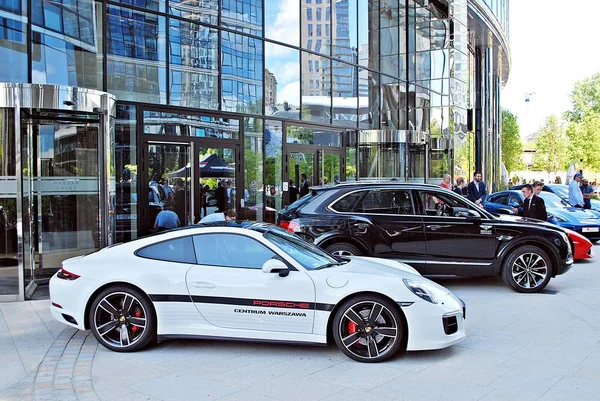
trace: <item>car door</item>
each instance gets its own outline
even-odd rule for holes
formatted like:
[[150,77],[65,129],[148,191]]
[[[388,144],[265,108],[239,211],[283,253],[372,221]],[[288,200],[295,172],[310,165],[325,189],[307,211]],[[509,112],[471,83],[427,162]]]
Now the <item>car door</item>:
[[365,231],[368,227],[363,216],[371,222],[374,232],[369,237],[369,241],[372,245],[372,251],[374,256],[402,261],[421,271],[425,269],[426,263],[426,253],[425,236],[422,218],[416,212],[411,190],[396,188],[382,188],[370,191],[365,195],[360,203],[353,212],[354,216],[349,223],[355,230],[354,235],[360,235],[361,223]]
[[307,274],[292,267],[290,273],[285,277],[271,273],[263,273],[261,268],[266,261],[274,258],[284,260],[272,246],[268,246],[257,239],[242,234],[222,233],[208,233],[194,236],[193,239],[197,262],[188,272],[186,279],[189,293],[200,314],[213,325],[226,328],[267,331],[312,333],[314,315],[315,289],[313,282]]
[[425,274],[454,274],[487,275],[491,273],[499,242],[496,237],[494,225],[480,211],[453,194],[446,191],[437,191],[432,189],[417,191],[417,198],[424,223],[427,254],[427,266],[425,270]]

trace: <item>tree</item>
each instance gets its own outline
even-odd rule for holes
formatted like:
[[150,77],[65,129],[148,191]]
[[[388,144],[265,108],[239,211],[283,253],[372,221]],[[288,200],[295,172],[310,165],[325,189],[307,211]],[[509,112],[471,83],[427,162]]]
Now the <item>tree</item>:
[[596,73],[590,77],[577,82],[576,82],[573,90],[571,94],[573,109],[567,113],[569,120],[576,122],[583,120],[584,116],[588,113],[600,114],[600,73]]
[[519,127],[516,116],[510,111],[505,109],[506,110],[502,110],[502,141],[501,145],[502,155],[502,160],[504,163],[508,172],[513,172],[521,169],[525,166],[522,159],[523,145],[520,138]]
[[549,116],[542,127],[538,132],[535,144],[536,152],[533,161],[533,169],[549,172],[557,172],[562,170],[568,165],[568,137],[566,136],[563,122],[555,116]]
[[568,155],[570,161],[577,161],[582,160],[586,170],[596,171],[600,171],[600,115],[592,112],[587,112],[579,122],[572,121],[565,132],[569,140]]

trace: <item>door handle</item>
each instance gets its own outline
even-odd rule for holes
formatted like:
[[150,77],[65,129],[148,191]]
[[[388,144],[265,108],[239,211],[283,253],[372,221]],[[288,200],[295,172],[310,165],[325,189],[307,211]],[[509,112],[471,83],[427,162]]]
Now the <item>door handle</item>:
[[356,227],[362,229],[368,228],[369,225],[366,223],[354,223],[356,224],[352,224]]
[[216,287],[213,283],[207,282],[197,281],[199,282],[192,282],[191,285],[192,287],[199,288],[206,288],[211,289]]
[[441,226],[439,225],[427,225],[426,228],[430,230],[435,231],[441,228]]

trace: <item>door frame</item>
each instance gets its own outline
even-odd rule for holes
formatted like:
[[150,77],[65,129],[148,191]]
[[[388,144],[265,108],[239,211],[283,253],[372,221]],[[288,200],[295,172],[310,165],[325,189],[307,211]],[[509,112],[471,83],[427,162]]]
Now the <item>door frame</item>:
[[[199,154],[200,148],[210,148],[231,149],[234,151],[235,165],[235,181],[234,179],[236,197],[235,202],[236,210],[241,210],[241,200],[243,197],[243,175],[241,172],[241,147],[238,140],[226,139],[202,138],[183,136],[149,135],[143,135],[141,139],[142,146],[137,155],[141,155],[139,164],[140,168],[138,172],[138,205],[149,205],[148,192],[143,189],[148,187],[150,180],[148,173],[148,149],[149,145],[164,145],[187,146],[189,150],[189,159],[191,167],[191,175],[192,189],[190,193],[190,211],[192,223],[196,222],[198,216],[195,216],[195,209],[194,205],[199,201],[200,197],[199,188],[196,181],[200,178]],[[148,227],[144,227],[148,218],[146,207],[138,207],[138,221],[137,226],[139,235],[147,235]]]

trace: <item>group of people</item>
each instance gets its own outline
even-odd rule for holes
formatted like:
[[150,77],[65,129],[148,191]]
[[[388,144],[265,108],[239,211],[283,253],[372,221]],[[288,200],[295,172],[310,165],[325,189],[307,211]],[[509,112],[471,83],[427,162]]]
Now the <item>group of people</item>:
[[591,209],[591,200],[595,194],[594,186],[595,182],[590,185],[589,180],[583,177],[581,173],[576,173],[573,178],[573,181],[569,185],[569,201],[573,206],[580,207],[586,209]]
[[296,187],[294,182],[291,178],[288,183],[288,191],[290,199],[289,203],[292,203],[306,195],[309,191],[309,187],[311,186],[310,182],[308,181],[306,173],[301,173],[301,177],[300,184],[299,188]]

